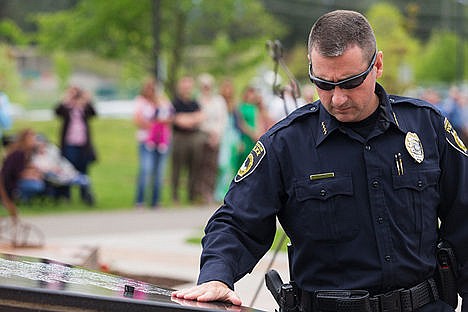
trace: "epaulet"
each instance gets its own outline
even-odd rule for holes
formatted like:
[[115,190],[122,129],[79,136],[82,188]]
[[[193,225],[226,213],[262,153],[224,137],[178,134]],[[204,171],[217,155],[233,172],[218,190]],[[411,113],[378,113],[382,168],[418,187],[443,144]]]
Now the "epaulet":
[[[395,95],[390,95],[389,98],[393,108],[398,107],[398,105],[409,105],[428,108],[439,114],[441,114],[440,110],[435,106],[434,105],[423,100],[422,99],[407,97]],[[397,105],[392,105],[395,104]]]
[[267,131],[267,135],[270,135],[286,127],[287,127],[293,123],[297,120],[303,117],[311,114],[315,114],[319,112],[320,106],[319,101],[315,101],[315,102],[307,104],[297,109],[292,112],[286,117],[278,122],[274,125]]

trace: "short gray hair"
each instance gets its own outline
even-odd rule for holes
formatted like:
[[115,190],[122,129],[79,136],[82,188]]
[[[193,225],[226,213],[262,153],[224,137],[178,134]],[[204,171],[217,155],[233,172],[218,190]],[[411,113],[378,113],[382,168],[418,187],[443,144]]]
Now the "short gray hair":
[[308,53],[310,54],[314,48],[323,56],[340,56],[351,46],[356,45],[363,50],[364,57],[370,61],[376,49],[376,41],[374,33],[371,26],[366,18],[358,12],[345,10],[337,10],[325,14],[320,17],[311,28],[308,41]]

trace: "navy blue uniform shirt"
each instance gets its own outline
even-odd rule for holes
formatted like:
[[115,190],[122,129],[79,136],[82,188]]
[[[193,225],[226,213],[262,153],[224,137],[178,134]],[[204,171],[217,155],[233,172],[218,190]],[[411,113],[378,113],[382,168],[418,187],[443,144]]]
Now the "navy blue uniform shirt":
[[239,171],[225,198],[225,202],[210,219],[205,230],[199,283],[214,280],[222,281],[233,288],[235,282],[252,270],[260,258],[268,251],[274,238],[277,217],[293,245],[292,272],[299,287],[308,291],[320,289],[367,289],[373,294],[415,285],[432,276],[435,269],[435,249],[438,236],[438,219],[440,219],[440,235],[453,245],[459,264],[459,294],[468,300],[468,159],[466,148],[445,118],[429,104],[420,100],[395,96],[388,96],[380,85],[376,83],[376,92],[380,100],[380,112],[376,126],[365,139],[330,115],[318,101],[300,108],[278,123],[262,136]]

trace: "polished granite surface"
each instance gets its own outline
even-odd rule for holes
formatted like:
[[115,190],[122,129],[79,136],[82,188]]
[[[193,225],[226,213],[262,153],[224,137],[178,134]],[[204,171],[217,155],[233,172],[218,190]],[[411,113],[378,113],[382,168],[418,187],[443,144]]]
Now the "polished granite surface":
[[146,283],[118,276],[69,265],[45,259],[19,256],[8,254],[0,254],[0,311],[156,311],[250,311],[259,311],[250,308],[235,306],[224,303],[201,303],[171,298],[171,290]]

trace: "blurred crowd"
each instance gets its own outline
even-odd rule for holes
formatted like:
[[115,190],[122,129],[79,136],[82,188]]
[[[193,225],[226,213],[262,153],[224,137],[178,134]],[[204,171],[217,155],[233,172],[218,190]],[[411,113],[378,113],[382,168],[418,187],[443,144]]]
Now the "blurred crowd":
[[[162,190],[166,187],[172,203],[212,204],[221,202],[233,178],[246,159],[258,139],[267,129],[299,107],[314,101],[317,97],[314,86],[310,84],[302,85],[300,95],[294,84],[288,84],[276,92],[268,85],[249,84],[240,90],[229,77],[218,81],[211,75],[204,73],[197,77],[185,76],[179,79],[174,97],[169,98],[158,81],[151,77],[143,81],[138,95],[134,100],[134,110],[133,121],[136,127],[136,139],[138,154],[138,170],[136,174],[134,206],[139,209],[160,207]],[[97,115],[90,93],[76,86],[70,86],[54,108],[55,115],[61,122],[58,147],[31,129],[23,129],[13,136],[3,136],[3,161],[0,173],[0,193],[3,203],[12,215],[16,215],[16,203],[29,201],[36,197],[70,201],[70,187],[77,185],[82,202],[92,207],[96,203],[88,173],[88,166],[97,159],[89,126],[89,120]],[[449,90],[443,92],[430,87],[414,95],[432,104],[446,116],[464,143],[468,141],[468,92],[453,85]],[[0,91],[0,132],[11,128],[8,96]]]
[[426,88],[420,92],[420,98],[430,103],[440,110],[440,111],[450,122],[452,126],[456,131],[461,139],[466,144],[468,141],[468,91],[454,85],[449,88],[447,92],[442,91],[432,88]]
[[[97,115],[90,94],[77,86],[70,86],[66,91],[63,97],[54,108],[55,115],[61,120],[61,128],[59,132],[59,147],[49,142],[47,138],[30,128],[22,129],[12,135],[2,135],[3,155],[3,160],[0,172],[0,196],[3,204],[8,211],[10,216],[17,217],[18,213],[17,204],[29,202],[36,199],[43,200],[52,199],[56,201],[60,200],[71,201],[70,187],[76,184],[79,189],[81,200],[87,205],[92,206],[96,203],[88,174],[88,167],[97,157],[92,143],[89,119]],[[11,126],[11,115],[9,111],[9,98],[1,92],[0,97],[0,125],[2,130],[9,130]]]
[[[304,89],[302,98],[296,98],[292,85],[287,85],[279,94],[275,95],[255,85],[248,85],[241,90],[237,89],[232,79],[227,78],[217,82],[211,74],[203,73],[197,77],[185,76],[178,80],[175,97],[168,99],[155,79],[146,80],[136,100],[134,121],[138,129],[137,134],[139,165],[135,203],[135,208],[150,207],[154,209],[159,207],[162,186],[170,187],[171,200],[176,204],[180,202],[183,195],[188,203],[207,204],[222,201],[236,172],[240,168],[258,139],[268,128],[294,110],[308,102],[312,102],[315,96],[315,89],[310,85]],[[152,139],[156,131],[161,134],[159,140]],[[163,178],[167,172],[167,179]]]

